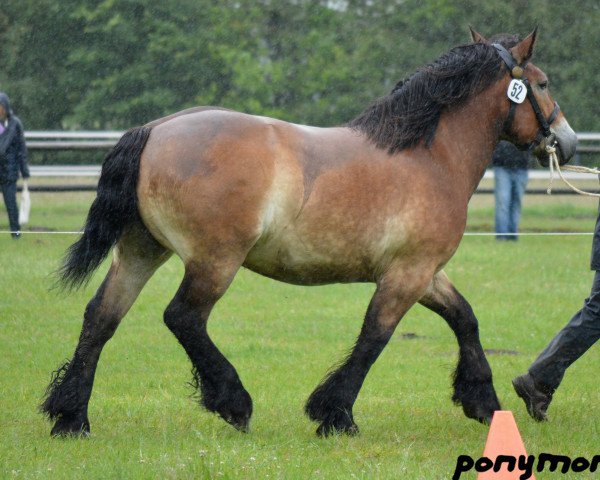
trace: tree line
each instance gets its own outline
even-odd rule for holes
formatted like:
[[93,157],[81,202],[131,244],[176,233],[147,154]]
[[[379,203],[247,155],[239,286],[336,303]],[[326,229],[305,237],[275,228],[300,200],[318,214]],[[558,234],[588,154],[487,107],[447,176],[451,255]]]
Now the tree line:
[[0,10],[0,90],[7,91],[27,129],[124,129],[191,106],[218,105],[251,113],[277,117],[294,122],[324,126],[344,123],[354,117],[374,99],[389,92],[396,83],[453,46],[469,42],[469,24],[486,36],[502,32],[528,34],[536,24],[540,27],[535,61],[550,77],[551,91],[576,131],[600,131],[600,117],[597,96],[600,68],[597,52],[600,38],[600,6],[596,0],[572,0],[566,3],[547,0],[456,0],[222,0],[183,0],[160,2],[137,0],[6,0]]

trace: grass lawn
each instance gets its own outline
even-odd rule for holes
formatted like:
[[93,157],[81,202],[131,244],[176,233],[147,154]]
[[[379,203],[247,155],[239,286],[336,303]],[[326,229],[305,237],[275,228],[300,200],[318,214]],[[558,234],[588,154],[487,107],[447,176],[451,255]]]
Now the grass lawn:
[[[90,406],[91,438],[83,440],[58,440],[49,438],[50,425],[36,411],[52,370],[72,355],[80,329],[83,309],[108,268],[106,262],[87,288],[68,296],[49,289],[53,282],[51,273],[74,236],[26,234],[17,242],[0,233],[0,409],[0,479],[36,478],[71,479],[325,478],[371,478],[446,479],[452,476],[458,455],[481,456],[488,428],[468,419],[451,402],[451,376],[457,357],[456,341],[443,320],[419,305],[409,312],[367,378],[353,411],[362,433],[356,437],[316,438],[314,425],[302,414],[305,400],[330,367],[343,358],[358,333],[373,285],[338,285],[305,288],[278,283],[242,270],[212,315],[209,328],[215,342],[236,367],[255,404],[250,434],[242,435],[216,417],[201,410],[191,395],[189,362],[180,346],[162,323],[162,312],[176,291],[183,272],[179,260],[171,259],[151,280],[101,356]],[[509,380],[525,370],[538,353],[579,307],[587,294],[593,277],[588,268],[591,236],[524,237],[515,243],[497,243],[493,237],[466,237],[445,270],[472,305],[480,321],[481,337],[493,370],[496,389],[504,408],[513,411],[529,454],[546,452],[590,459],[600,452],[600,391],[597,380],[600,348],[593,348],[570,369],[550,409],[551,421],[540,425],[529,419]],[[522,228],[528,231],[592,231],[598,204],[593,200],[577,197],[527,197],[525,201]],[[33,194],[32,228],[36,230],[78,230],[92,198],[90,193],[70,194]],[[493,220],[493,197],[480,194],[473,199],[467,231],[490,231]],[[590,478],[589,474],[536,473],[537,479]],[[0,212],[0,229],[7,229],[5,217]],[[473,472],[460,478],[475,479]]]

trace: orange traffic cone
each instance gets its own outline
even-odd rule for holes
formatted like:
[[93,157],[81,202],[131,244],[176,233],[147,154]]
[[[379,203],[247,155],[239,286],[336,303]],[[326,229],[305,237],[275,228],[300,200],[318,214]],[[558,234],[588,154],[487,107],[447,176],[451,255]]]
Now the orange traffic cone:
[[[518,461],[520,456],[527,457],[525,447],[513,415],[511,411],[495,411],[490,427],[484,451],[482,456],[489,458],[492,462],[497,463],[498,456],[508,456],[516,458],[516,464],[511,472],[509,469],[509,462],[502,462],[499,471],[495,472],[493,468],[478,474],[477,480],[517,480],[523,472],[519,467]],[[535,480],[535,478],[532,474],[529,478]]]

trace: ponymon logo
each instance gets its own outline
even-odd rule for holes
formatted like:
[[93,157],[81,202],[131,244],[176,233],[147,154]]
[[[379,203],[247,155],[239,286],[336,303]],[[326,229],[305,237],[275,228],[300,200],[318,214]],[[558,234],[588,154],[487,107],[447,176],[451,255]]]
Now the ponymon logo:
[[462,474],[473,469],[477,472],[486,472],[491,470],[498,473],[503,468],[509,472],[518,471],[524,472],[518,477],[522,480],[530,479],[534,472],[534,465],[536,472],[542,472],[546,470],[552,472],[556,471],[560,465],[560,473],[565,474],[569,472],[581,473],[586,471],[595,472],[600,464],[600,455],[596,455],[590,460],[583,457],[578,457],[572,460],[568,456],[545,453],[540,453],[537,459],[537,466],[535,455],[521,455],[517,457],[508,455],[499,455],[494,459],[483,456],[476,460],[467,455],[460,455],[457,459],[456,465],[452,480],[458,480]]

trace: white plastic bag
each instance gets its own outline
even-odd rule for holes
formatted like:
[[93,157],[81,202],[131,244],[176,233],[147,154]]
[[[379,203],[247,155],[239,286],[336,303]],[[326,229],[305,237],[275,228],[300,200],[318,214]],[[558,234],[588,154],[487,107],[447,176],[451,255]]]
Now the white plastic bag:
[[19,213],[19,224],[22,225],[28,224],[31,205],[31,201],[27,182],[24,182],[23,187],[21,194],[21,203]]

